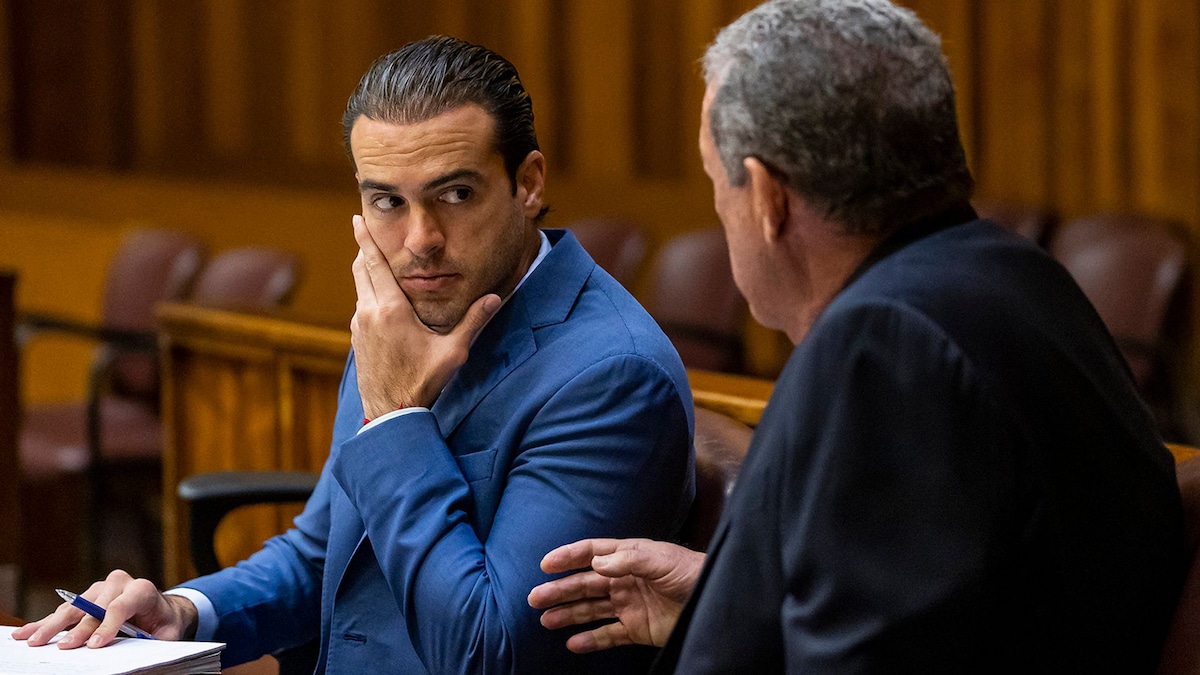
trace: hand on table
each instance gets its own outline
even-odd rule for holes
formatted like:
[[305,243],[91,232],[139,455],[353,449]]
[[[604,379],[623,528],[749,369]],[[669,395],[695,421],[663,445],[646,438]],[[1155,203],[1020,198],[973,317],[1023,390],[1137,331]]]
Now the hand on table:
[[572,652],[583,653],[629,644],[664,645],[697,580],[706,555],[674,544],[644,539],[589,539],[560,547],[549,552],[541,562],[541,569],[549,574],[590,567],[592,568],[534,587],[527,601],[535,609],[545,609],[540,622],[547,628],[554,629],[614,618],[618,621],[572,636],[566,645]]
[[38,621],[26,624],[12,632],[13,639],[25,639],[30,646],[43,646],[62,630],[69,630],[56,644],[61,649],[71,649],[86,645],[95,649],[109,644],[117,635],[122,624],[128,621],[159,639],[172,640],[191,639],[195,633],[197,621],[197,610],[188,599],[177,596],[165,596],[147,579],[135,579],[124,571],[118,570],[109,574],[105,581],[93,583],[81,596],[106,609],[106,617],[103,623],[87,615],[81,610],[67,603],[60,605],[55,612]]
[[444,334],[436,332],[421,322],[395,277],[386,258],[372,237],[361,214],[353,217],[354,235],[361,249],[352,266],[358,300],[351,324],[352,343],[357,365],[358,386],[366,417],[372,419],[402,407],[429,406],[459,367],[466,361],[471,343],[502,304],[498,295],[488,293],[474,301],[458,324]]

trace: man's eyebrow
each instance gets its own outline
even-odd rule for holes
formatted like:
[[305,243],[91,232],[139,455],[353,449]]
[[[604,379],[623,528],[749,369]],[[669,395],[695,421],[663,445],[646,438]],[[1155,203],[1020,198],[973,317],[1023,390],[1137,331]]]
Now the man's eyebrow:
[[397,188],[393,185],[374,180],[367,179],[359,182],[359,192],[376,191],[391,193],[397,193]]
[[467,168],[462,168],[450,172],[436,178],[428,182],[423,186],[422,191],[427,192],[434,190],[449,183],[465,179],[469,181],[478,183],[483,181],[483,176],[478,170]]

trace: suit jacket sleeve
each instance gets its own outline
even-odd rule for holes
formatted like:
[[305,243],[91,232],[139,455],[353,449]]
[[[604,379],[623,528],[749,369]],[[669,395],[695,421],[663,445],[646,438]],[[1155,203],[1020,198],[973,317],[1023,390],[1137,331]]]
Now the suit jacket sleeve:
[[546,580],[538,565],[546,550],[580,538],[669,531],[682,511],[685,487],[663,490],[663,483],[688,474],[688,422],[679,390],[662,369],[641,356],[624,355],[607,358],[582,371],[544,403],[525,432],[507,474],[495,519],[484,541],[472,526],[470,484],[464,477],[432,414],[416,413],[400,417],[345,441],[331,463],[333,476],[360,513],[369,540],[398,607],[404,612],[414,646],[430,672],[541,672],[561,669],[572,658],[564,648],[565,636],[544,629],[525,599],[533,586]]
[[[212,602],[219,620],[214,639],[228,644],[222,654],[222,666],[227,667],[252,660],[265,654],[301,645],[316,637],[320,623],[322,582],[330,525],[330,490],[335,485],[327,462],[312,496],[288,533],[269,539],[260,551],[233,567],[180,584],[204,593]],[[354,432],[354,424],[361,421],[351,419],[339,411],[333,436],[336,440]],[[339,401],[345,397],[354,380],[344,374],[339,389]],[[346,373],[350,372],[352,360],[348,359]]]

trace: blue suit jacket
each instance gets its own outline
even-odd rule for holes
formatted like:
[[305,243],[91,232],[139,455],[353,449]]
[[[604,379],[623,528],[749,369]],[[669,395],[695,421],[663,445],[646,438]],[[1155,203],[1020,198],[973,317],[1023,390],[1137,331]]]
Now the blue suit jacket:
[[1065,270],[1037,247],[985,220],[960,223],[953,213],[900,231],[882,245],[816,321],[779,377],[713,541],[700,580],[663,653],[659,673],[906,673],[1153,672],[1184,570],[1181,509],[1172,460],[1135,393],[1123,361],[1099,318]]
[[567,653],[564,633],[545,630],[525,599],[532,587],[548,579],[539,569],[540,558],[552,548],[585,537],[672,537],[693,498],[692,403],[686,373],[669,341],[631,296],[593,262],[570,233],[547,231],[554,248],[478,337],[465,364],[445,388],[430,413],[411,413],[358,434],[363,416],[352,354],[343,379],[331,452],[315,492],[293,528],[237,567],[184,584],[208,595],[221,622],[215,639],[227,642],[227,666],[321,636],[321,673],[410,673],[635,671],[644,669],[649,653],[635,647],[584,658]]

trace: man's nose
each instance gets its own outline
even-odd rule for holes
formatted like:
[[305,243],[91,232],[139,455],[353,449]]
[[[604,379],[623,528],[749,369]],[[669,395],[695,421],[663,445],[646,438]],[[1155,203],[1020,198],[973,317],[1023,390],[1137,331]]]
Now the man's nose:
[[416,258],[428,258],[444,246],[444,236],[440,226],[433,214],[419,209],[413,209],[410,215],[405,241],[405,246]]

